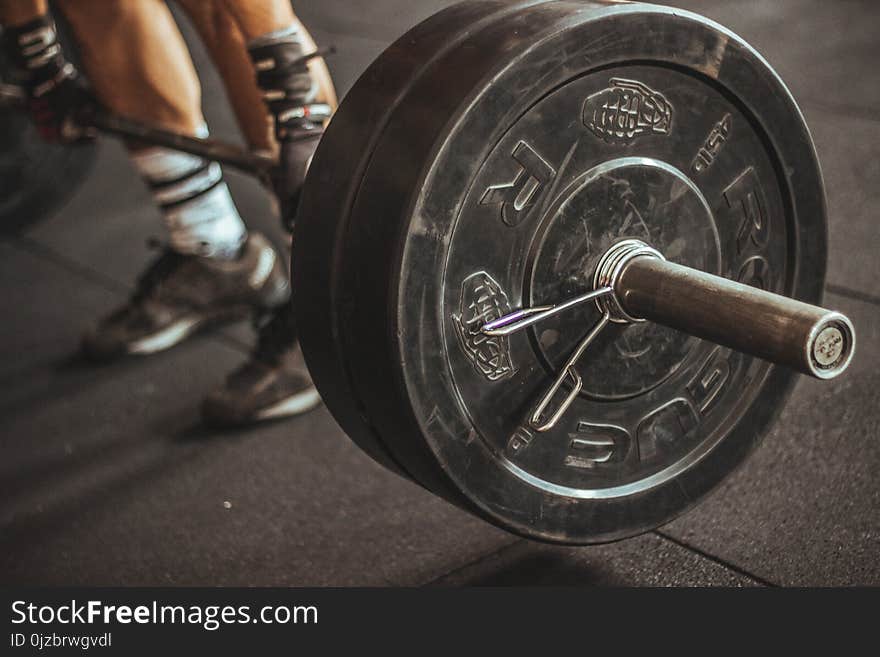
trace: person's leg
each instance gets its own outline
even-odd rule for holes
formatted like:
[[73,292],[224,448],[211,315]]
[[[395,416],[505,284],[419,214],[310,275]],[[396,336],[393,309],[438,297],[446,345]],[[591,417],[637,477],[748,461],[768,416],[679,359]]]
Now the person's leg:
[[27,23],[39,17],[44,16],[48,13],[49,9],[47,0],[0,0],[0,26],[11,27],[16,27]]
[[[224,82],[228,98],[235,112],[239,126],[250,148],[257,151],[274,152],[277,146],[274,136],[274,120],[263,101],[263,93],[258,85],[254,65],[247,48],[249,42],[268,33],[295,27],[302,36],[307,52],[314,52],[316,47],[309,33],[293,13],[289,2],[278,0],[264,1],[220,0],[216,2],[205,2],[201,0],[177,0],[188,15],[210,53]],[[315,102],[329,104],[334,110],[337,104],[336,92],[324,60],[318,57],[307,64],[318,88]]]
[[[131,159],[151,189],[168,228],[169,248],[142,278],[130,303],[102,322],[83,342],[86,355],[102,360],[121,355],[153,353],[175,345],[201,327],[247,314],[252,307],[283,304],[289,292],[284,262],[261,236],[249,236],[232,200],[218,164],[164,148],[131,145]],[[101,104],[117,114],[190,135],[207,134],[201,110],[200,84],[187,48],[167,6],[160,0],[66,0],[57,3],[72,27],[83,67]]]
[[[324,122],[336,108],[336,94],[328,71],[321,58],[308,58],[317,48],[306,28],[295,17],[288,0],[219,0],[210,4],[192,0],[180,1],[206,42],[225,81],[227,91],[247,140],[253,149],[280,151],[281,168],[272,183],[287,225],[292,219],[308,166],[322,132]],[[310,379],[298,345],[294,309],[290,303],[261,319],[257,345],[250,360],[230,375],[224,384],[208,397],[203,408],[204,419],[212,425],[231,426],[303,413],[319,405],[320,398]],[[299,139],[304,135],[310,138],[304,142]]]
[[[184,41],[165,3],[161,0],[66,0],[58,4],[73,29],[83,67],[99,101],[113,113],[188,135],[205,134],[206,128],[201,110],[200,83]],[[234,257],[246,238],[246,230],[222,181],[219,166],[211,164],[207,167],[199,158],[162,148],[132,147],[132,159],[148,184],[156,190],[155,197],[163,211],[173,248],[181,253]],[[202,190],[203,197],[193,199],[196,190]]]
[[336,92],[323,58],[313,56],[318,48],[305,27],[295,16],[288,0],[220,0],[208,3],[197,0],[178,0],[199,31],[224,79],[227,93],[236,112],[243,133],[253,149],[277,153],[282,164],[274,173],[272,183],[284,223],[292,221],[309,162],[316,148],[324,125],[337,106]]

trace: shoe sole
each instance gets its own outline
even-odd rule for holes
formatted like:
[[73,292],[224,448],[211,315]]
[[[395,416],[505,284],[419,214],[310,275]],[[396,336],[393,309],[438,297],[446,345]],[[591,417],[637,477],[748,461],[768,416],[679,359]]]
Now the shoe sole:
[[127,345],[126,354],[134,356],[143,356],[155,354],[170,349],[184,341],[195,333],[229,323],[245,319],[253,310],[248,307],[242,307],[222,312],[215,315],[184,318],[158,332]]
[[127,350],[128,355],[149,355],[164,351],[177,345],[198,330],[202,322],[196,319],[180,320],[172,325],[153,335],[128,345]]
[[304,414],[316,408],[322,401],[320,395],[314,386],[304,391],[280,401],[273,405],[259,411],[254,416],[254,421],[260,421],[272,420]]

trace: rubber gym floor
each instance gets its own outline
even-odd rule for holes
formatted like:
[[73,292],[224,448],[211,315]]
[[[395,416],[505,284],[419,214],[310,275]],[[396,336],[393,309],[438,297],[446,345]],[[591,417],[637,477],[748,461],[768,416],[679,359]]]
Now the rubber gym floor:
[[[653,533],[614,545],[578,549],[535,545],[493,528],[381,469],[350,443],[324,408],[302,418],[231,434],[215,435],[198,426],[198,406],[203,396],[245,357],[253,337],[246,324],[195,340],[160,356],[93,369],[74,357],[81,332],[125,296],[150,255],[144,243],[161,233],[158,215],[118,143],[103,139],[97,169],[63,210],[19,237],[0,240],[0,531],[0,583],[11,585],[242,585],[247,586],[448,585],[807,586],[880,584],[880,258],[876,195],[880,178],[880,40],[880,4],[869,0],[669,0],[720,21],[759,48],[793,90],[813,131],[828,187],[830,216],[830,265],[826,304],[850,315],[860,335],[857,361],[848,375],[828,385],[802,379],[776,427],[746,465],[690,514]],[[341,93],[347,91],[368,63],[408,27],[449,3],[438,0],[371,0],[369,12],[360,0],[302,1],[296,7],[320,44],[334,44],[340,52],[329,61]],[[215,136],[238,138],[216,74],[185,24],[203,80],[206,112]],[[265,194],[253,180],[228,173],[241,212],[252,227],[279,237]]]

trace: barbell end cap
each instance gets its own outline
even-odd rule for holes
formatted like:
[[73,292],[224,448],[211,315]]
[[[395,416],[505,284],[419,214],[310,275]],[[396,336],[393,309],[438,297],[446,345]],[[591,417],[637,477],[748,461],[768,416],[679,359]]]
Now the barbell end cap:
[[838,312],[830,312],[815,324],[806,345],[806,360],[810,370],[809,374],[816,378],[823,380],[832,380],[844,373],[849,367],[853,360],[856,349],[856,335],[854,327],[849,318]]

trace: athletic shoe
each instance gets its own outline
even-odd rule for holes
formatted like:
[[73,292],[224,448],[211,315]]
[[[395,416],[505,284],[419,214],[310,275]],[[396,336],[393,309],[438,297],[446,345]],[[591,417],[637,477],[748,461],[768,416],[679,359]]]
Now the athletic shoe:
[[83,338],[83,353],[91,360],[102,362],[128,355],[149,355],[169,349],[201,330],[252,316],[254,312],[279,307],[287,301],[290,295],[289,275],[283,259],[261,234],[251,233],[238,260],[226,260],[181,254],[166,248],[139,279],[134,295],[127,303],[104,320]]
[[267,420],[273,420],[303,414],[317,407],[321,400],[308,372],[297,340],[292,306],[288,304],[267,317],[259,329],[258,343],[250,359],[227,378],[226,382],[206,399],[202,408],[203,419],[210,427],[231,428]]

